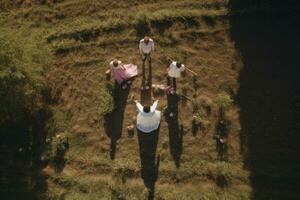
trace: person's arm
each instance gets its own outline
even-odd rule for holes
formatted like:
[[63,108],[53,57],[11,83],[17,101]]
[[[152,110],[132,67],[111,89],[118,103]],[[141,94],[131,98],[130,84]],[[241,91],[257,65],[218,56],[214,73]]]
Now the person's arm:
[[143,107],[139,101],[138,103],[137,99],[135,102],[137,107],[139,111],[139,112],[143,112]]
[[122,70],[126,70],[126,69],[123,64],[120,64],[120,66]]
[[154,46],[155,48],[154,41],[152,41],[151,46],[151,51],[154,51]]
[[139,44],[139,48],[140,54],[143,54],[142,47],[142,41],[140,41]]
[[112,69],[113,66],[113,62],[112,60],[109,64]]
[[167,56],[167,62],[168,62],[167,66],[167,70],[169,70],[172,62],[172,59],[171,58]]
[[180,69],[182,73],[184,70],[185,72],[185,65],[183,63]]
[[154,112],[156,109],[158,104],[158,100],[156,100],[151,107],[151,112]]

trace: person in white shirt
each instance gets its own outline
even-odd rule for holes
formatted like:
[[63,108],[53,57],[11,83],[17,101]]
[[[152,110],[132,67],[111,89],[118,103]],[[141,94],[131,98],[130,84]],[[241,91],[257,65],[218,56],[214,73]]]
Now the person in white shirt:
[[170,63],[171,62],[168,68],[168,84],[169,82],[172,88],[173,86],[174,91],[176,91],[176,79],[181,77],[181,73],[185,70],[185,65],[177,61],[173,61],[169,59]]
[[161,111],[156,110],[156,108],[158,104],[158,100],[156,100],[151,107],[147,105],[143,106],[137,101],[135,101],[137,107],[139,112],[137,116],[137,129],[144,133],[149,133],[158,129],[160,124],[161,115]]
[[147,36],[144,37],[144,38],[140,40],[139,45],[139,50],[142,57],[143,63],[147,60],[145,59],[149,59],[149,62],[151,62],[151,52],[155,51],[154,50],[154,43],[153,39],[152,39]]

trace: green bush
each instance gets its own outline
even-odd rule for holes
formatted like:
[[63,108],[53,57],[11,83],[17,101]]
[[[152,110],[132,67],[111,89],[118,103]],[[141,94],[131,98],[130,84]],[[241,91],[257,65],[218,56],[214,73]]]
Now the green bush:
[[216,101],[217,105],[221,108],[226,108],[231,105],[233,101],[229,95],[225,93],[222,93],[218,95]]
[[193,124],[198,126],[202,129],[206,129],[210,126],[210,122],[204,118],[203,112],[201,111],[199,111],[193,115]]
[[99,101],[98,102],[97,109],[98,107],[98,112],[100,116],[104,116],[112,112],[113,112],[114,108],[115,108],[114,97],[114,90],[115,90],[114,86],[108,84],[106,88],[102,90]]
[[65,144],[68,143],[68,139],[70,130],[70,117],[71,119],[70,113],[59,109],[55,109],[52,111],[52,115],[51,120],[48,121],[46,142],[47,146],[48,144],[49,156],[52,160],[57,153],[57,150],[62,151],[65,149]]
[[43,107],[42,96],[42,92],[45,88],[44,69],[50,65],[50,53],[41,45],[36,44],[33,40],[28,41],[22,36],[18,35],[2,29],[0,29],[0,123],[22,121],[30,118],[38,112]]

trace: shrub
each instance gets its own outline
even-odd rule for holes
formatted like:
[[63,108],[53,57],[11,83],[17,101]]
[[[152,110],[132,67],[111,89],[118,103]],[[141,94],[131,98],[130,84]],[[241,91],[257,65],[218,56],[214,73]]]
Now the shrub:
[[114,97],[114,93],[115,87],[110,84],[106,86],[106,88],[102,90],[99,101],[98,102],[97,109],[98,107],[98,112],[100,116],[104,116],[112,112],[113,112],[114,108],[115,108]]
[[222,93],[218,95],[216,101],[217,105],[221,108],[226,108],[231,105],[233,101],[229,95],[225,93]]
[[21,121],[32,118],[44,105],[43,103],[42,92],[45,88],[44,70],[50,66],[51,54],[42,44],[38,44],[33,41],[28,41],[22,36],[17,34],[11,33],[4,34],[4,30],[0,30],[0,119],[0,123]]
[[68,144],[68,140],[70,125],[70,117],[71,119],[70,113],[64,111],[59,109],[55,109],[57,110],[53,110],[51,120],[48,121],[47,132],[46,144],[47,144],[49,152],[49,157],[52,159],[57,155],[58,151],[63,151],[67,149],[66,144]]
[[196,113],[193,117],[193,124],[200,127],[200,128],[205,130],[206,129],[209,127],[210,123],[209,121],[204,119],[202,112],[200,112]]

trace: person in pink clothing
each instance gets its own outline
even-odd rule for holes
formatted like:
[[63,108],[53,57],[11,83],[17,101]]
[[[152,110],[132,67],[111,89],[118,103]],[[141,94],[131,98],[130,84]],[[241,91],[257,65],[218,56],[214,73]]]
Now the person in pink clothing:
[[110,64],[112,71],[113,71],[116,82],[121,85],[121,83],[124,90],[127,86],[126,83],[130,84],[131,82],[131,80],[130,79],[136,76],[137,76],[138,72],[137,71],[137,66],[132,64],[122,64],[122,62],[118,60],[114,59],[114,60],[110,62]]

